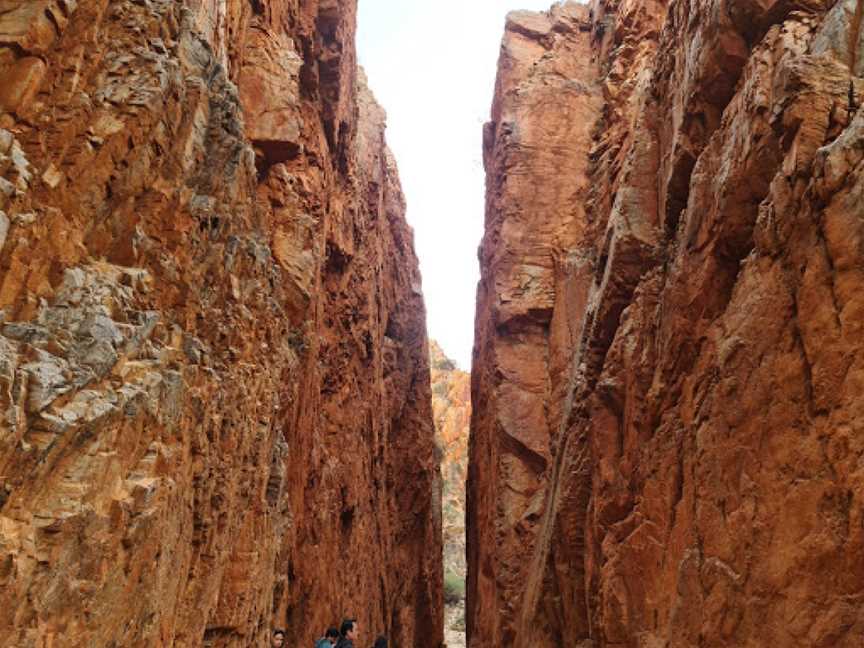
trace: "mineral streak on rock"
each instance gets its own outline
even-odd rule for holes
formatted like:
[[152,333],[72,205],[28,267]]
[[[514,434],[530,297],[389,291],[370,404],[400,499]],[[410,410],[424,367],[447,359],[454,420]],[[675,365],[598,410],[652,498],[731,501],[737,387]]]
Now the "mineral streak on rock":
[[542,14],[514,13],[508,19],[492,116],[486,128],[487,209],[473,371],[468,507],[469,646],[540,648],[562,645],[641,648],[812,646],[850,648],[864,644],[864,403],[860,397],[864,376],[864,110],[864,35],[860,2],[801,2],[595,0],[587,7],[568,2]]
[[273,626],[287,627],[287,645],[305,645],[345,614],[358,617],[365,638],[383,631],[398,645],[437,648],[442,640],[440,478],[434,442],[425,318],[420,279],[394,161],[384,143],[384,117],[358,73],[354,53],[355,2],[200,0],[0,0],[0,520],[0,645],[24,648],[55,646],[260,646]]

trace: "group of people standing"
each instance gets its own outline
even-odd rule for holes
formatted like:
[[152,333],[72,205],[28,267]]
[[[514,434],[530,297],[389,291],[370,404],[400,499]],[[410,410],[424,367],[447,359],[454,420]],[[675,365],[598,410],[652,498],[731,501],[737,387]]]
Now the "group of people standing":
[[[358,639],[358,622],[354,619],[345,619],[338,630],[334,627],[328,628],[323,637],[315,641],[314,648],[356,648],[355,643]],[[272,632],[271,643],[271,648],[285,648],[286,635],[284,630],[277,629]],[[372,648],[388,648],[388,642],[386,637],[380,635],[375,641]]]

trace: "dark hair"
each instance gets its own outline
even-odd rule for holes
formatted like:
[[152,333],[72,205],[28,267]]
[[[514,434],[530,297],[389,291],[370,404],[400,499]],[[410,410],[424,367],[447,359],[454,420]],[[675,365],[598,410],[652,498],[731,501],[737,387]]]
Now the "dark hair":
[[354,626],[356,622],[356,619],[351,618],[343,621],[341,625],[340,631],[342,636],[347,636],[348,633],[354,630]]
[[284,638],[286,635],[285,631],[281,629],[274,629],[272,632],[272,637],[275,637],[280,635]]
[[340,634],[338,629],[334,627],[329,627],[331,628],[328,628],[325,634],[325,638],[329,638],[331,637],[335,638],[339,638]]
[[373,648],[387,648],[388,644],[386,637],[382,635],[377,638],[374,644]]

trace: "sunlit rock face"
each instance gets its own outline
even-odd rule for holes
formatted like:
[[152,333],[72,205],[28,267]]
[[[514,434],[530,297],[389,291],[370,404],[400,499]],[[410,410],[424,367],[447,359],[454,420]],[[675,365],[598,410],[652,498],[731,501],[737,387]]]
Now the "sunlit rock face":
[[417,265],[394,160],[384,144],[384,117],[357,70],[354,51],[355,3],[217,0],[11,0],[0,2],[0,608],[0,645],[27,648],[51,646],[263,646],[272,626],[287,627],[287,645],[306,645],[345,615],[359,618],[363,645],[382,632],[402,646],[438,647],[442,639],[440,479],[434,440],[424,308]]
[[864,519],[862,515],[864,384],[864,110],[861,8],[854,2],[765,3],[687,0],[670,4],[641,0],[614,3],[596,0],[586,7],[570,2],[545,14],[515,13],[508,19],[491,122],[484,133],[488,189],[472,385],[473,413],[468,492],[469,646],[542,648],[563,645],[641,648],[812,646],[851,648],[864,643]]
[[460,369],[455,362],[449,359],[436,341],[430,339],[430,362],[433,416],[435,423],[437,443],[441,453],[442,491],[442,535],[444,546],[444,571],[464,579],[466,574],[465,547],[465,495],[468,461],[468,438],[471,412],[470,391],[470,374]]

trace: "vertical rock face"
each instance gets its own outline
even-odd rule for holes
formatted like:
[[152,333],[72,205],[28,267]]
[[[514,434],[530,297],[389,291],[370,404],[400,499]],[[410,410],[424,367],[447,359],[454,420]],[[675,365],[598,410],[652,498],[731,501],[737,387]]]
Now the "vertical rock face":
[[482,277],[479,287],[472,379],[472,429],[469,472],[467,534],[469,572],[467,617],[470,646],[513,645],[520,601],[533,568],[526,550],[536,542],[546,494],[546,479],[553,462],[552,439],[563,418],[570,353],[590,280],[590,249],[580,246],[587,223],[584,207],[589,188],[587,177],[592,128],[602,100],[590,63],[588,8],[574,3],[554,8],[548,15],[519,12],[508,15],[492,117],[484,132],[484,157],[488,176],[486,230],[480,251]]
[[355,3],[321,1],[158,0],[0,0],[0,309],[0,644],[19,646],[263,646],[271,626],[287,627],[287,645],[305,645],[344,615],[360,619],[362,644],[374,633],[385,632],[399,645],[438,647],[441,641],[440,476],[435,454],[423,302],[417,265],[394,161],[384,142],[384,117],[357,71],[353,43]]
[[605,647],[859,646],[864,640],[864,530],[861,385],[864,378],[862,271],[864,264],[864,51],[859,2],[760,3],[689,0],[673,3],[595,0],[588,8],[569,3],[544,14],[514,14],[508,19],[493,113],[485,135],[488,194],[472,386],[473,413],[468,495],[469,643],[472,647],[586,645]]

